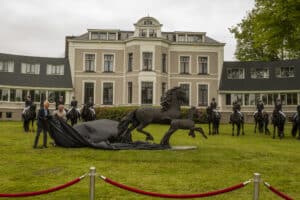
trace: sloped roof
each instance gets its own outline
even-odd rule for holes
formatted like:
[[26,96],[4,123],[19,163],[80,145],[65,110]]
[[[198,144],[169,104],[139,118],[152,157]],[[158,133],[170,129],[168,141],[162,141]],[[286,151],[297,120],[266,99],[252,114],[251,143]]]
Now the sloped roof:
[[[225,91],[264,91],[287,90],[300,90],[300,59],[298,60],[294,60],[272,61],[258,61],[240,62],[238,61],[224,62],[222,72],[219,88],[220,92]],[[295,76],[288,78],[277,78],[275,75],[275,68],[278,67],[284,67],[284,66],[288,67],[293,66],[295,69]],[[269,79],[252,79],[250,75],[250,71],[252,67],[259,68],[269,68]],[[235,68],[237,67],[245,69],[245,79],[227,79],[227,68]]]
[[[14,61],[14,72],[0,72],[0,85],[16,86],[29,87],[40,87],[53,88],[55,91],[55,88],[66,88],[71,89],[73,88],[71,75],[69,63],[67,58],[60,58],[40,57],[26,56],[20,55],[6,54],[0,53],[0,61]],[[25,63],[40,64],[40,74],[37,75],[33,74],[21,74],[21,63]],[[64,65],[65,67],[64,71],[64,75],[47,75],[46,70],[47,64],[60,65]]]

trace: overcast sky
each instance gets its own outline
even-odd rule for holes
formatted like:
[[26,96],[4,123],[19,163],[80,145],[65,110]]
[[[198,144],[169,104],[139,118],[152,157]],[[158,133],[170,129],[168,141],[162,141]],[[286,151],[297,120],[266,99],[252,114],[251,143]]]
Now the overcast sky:
[[228,30],[228,28],[240,22],[247,12],[253,8],[254,4],[254,0],[146,0],[50,0],[0,0],[0,52],[40,56],[59,57],[64,56],[64,39],[66,35],[79,35],[84,33],[89,28],[108,28],[129,30],[133,30],[133,25],[139,18],[149,15],[159,20],[163,24],[162,31],[192,31],[207,32],[207,35],[221,42],[226,43],[225,50],[225,60],[234,60],[235,40]]

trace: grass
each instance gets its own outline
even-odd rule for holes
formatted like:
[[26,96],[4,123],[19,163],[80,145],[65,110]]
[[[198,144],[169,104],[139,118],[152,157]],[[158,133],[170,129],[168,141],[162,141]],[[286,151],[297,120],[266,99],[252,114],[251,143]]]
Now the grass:
[[[98,173],[125,184],[146,190],[167,193],[193,193],[204,192],[227,187],[252,178],[254,172],[261,173],[263,179],[296,199],[300,199],[299,187],[300,183],[300,141],[291,137],[289,124],[286,130],[286,136],[283,140],[273,139],[269,136],[253,134],[253,125],[249,124],[245,126],[246,136],[231,137],[231,127],[227,125],[221,125],[221,133],[217,136],[211,136],[206,140],[198,134],[195,139],[188,137],[186,131],[179,131],[171,138],[171,145],[198,145],[198,150],[180,151],[172,151],[168,150],[160,151],[131,150],[127,151],[106,151],[87,148],[71,149],[49,146],[49,149],[32,149],[34,133],[26,134],[22,131],[21,122],[0,122],[0,158],[1,162],[0,169],[0,193],[10,193],[41,190],[61,184],[73,179],[87,172],[90,166],[95,166]],[[34,200],[41,199],[45,200],[60,199],[66,200],[88,199],[88,177],[76,185],[61,191],[45,195],[28,198]],[[121,190],[105,183],[97,178],[96,183],[96,199],[153,199],[148,197],[138,195]],[[253,183],[240,190],[211,198],[216,200],[227,199],[252,199]],[[168,128],[168,126],[152,125],[147,128],[154,136],[157,143]],[[279,199],[261,184],[261,199]],[[145,139],[141,134],[134,132],[134,139]],[[207,125],[200,125],[205,128],[207,133]]]

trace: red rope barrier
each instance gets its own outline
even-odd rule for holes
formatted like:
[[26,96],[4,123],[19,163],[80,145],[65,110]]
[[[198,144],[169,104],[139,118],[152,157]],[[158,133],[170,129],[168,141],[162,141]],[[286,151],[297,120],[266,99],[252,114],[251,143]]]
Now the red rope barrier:
[[125,190],[140,194],[154,197],[169,198],[183,199],[192,198],[196,198],[212,196],[216,195],[233,191],[241,188],[248,184],[249,182],[240,183],[236,185],[226,188],[220,190],[212,191],[204,193],[194,194],[164,194],[146,191],[145,191],[135,188],[128,186],[122,184],[105,177],[101,176],[102,179],[106,182],[110,184]]
[[282,192],[278,190],[269,184],[270,183],[264,182],[264,185],[270,190],[277,195],[286,200],[294,200],[292,199],[294,198],[290,197]]
[[77,178],[73,180],[62,185],[61,185],[51,188],[44,190],[43,190],[32,192],[14,193],[16,194],[10,193],[6,193],[8,194],[3,193],[1,194],[0,192],[0,197],[24,197],[35,196],[49,193],[53,192],[66,188],[75,184],[79,182],[83,177],[84,176]]

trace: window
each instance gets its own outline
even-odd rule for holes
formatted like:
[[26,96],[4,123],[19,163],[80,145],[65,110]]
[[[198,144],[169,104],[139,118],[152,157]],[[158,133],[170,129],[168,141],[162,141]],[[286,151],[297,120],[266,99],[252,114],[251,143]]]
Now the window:
[[231,101],[234,102],[239,102],[242,106],[243,104],[243,95],[241,94],[231,94]]
[[108,35],[108,39],[111,40],[116,40],[116,33],[109,33]]
[[12,118],[12,112],[6,112],[6,118]]
[[190,97],[190,84],[180,84],[180,86],[184,91],[185,94],[184,97],[182,105],[184,106],[188,106],[190,105],[189,101],[190,103],[189,95]]
[[84,85],[84,103],[86,103],[89,101],[89,97],[90,99],[91,97],[94,102],[94,83],[92,82],[85,82]]
[[255,94],[244,94],[244,105],[256,105],[256,98]]
[[[63,96],[64,101],[65,99],[65,91],[48,91],[48,101],[51,103],[57,102],[60,96]],[[31,95],[32,97],[37,96],[36,97],[40,99],[45,97],[44,94],[45,96],[45,91],[37,91],[39,92],[34,91],[35,95],[34,93],[34,96],[32,95]],[[37,102],[41,100],[35,100],[35,99],[33,100]]]
[[167,55],[166,54],[162,54],[162,72],[165,73],[167,72],[167,62],[166,64],[167,60]]
[[200,85],[198,85],[198,105],[201,106],[208,106],[208,85],[202,84]]
[[142,82],[141,95],[142,104],[152,104],[153,102],[153,82]]
[[186,39],[185,35],[178,35],[178,42],[185,42],[186,41],[185,37]]
[[295,71],[294,67],[279,67],[275,68],[276,77],[281,78],[286,78],[295,77]]
[[250,74],[251,72],[251,78],[254,79],[268,79],[269,77],[269,69],[267,68],[251,68]]
[[113,72],[114,56],[115,55],[104,55],[104,72]]
[[187,42],[200,42],[201,40],[201,36],[199,35],[188,35],[187,38]]
[[190,57],[188,56],[180,56],[180,73],[183,74],[188,74],[189,72],[189,67]]
[[149,32],[149,37],[156,37],[156,30],[154,29],[150,29]]
[[164,82],[162,82],[162,92],[161,96],[165,96],[164,95],[167,89],[167,84]]
[[91,39],[94,40],[98,40],[99,38],[99,33],[97,32],[91,32]]
[[112,105],[113,103],[113,83],[110,83],[106,82],[108,83],[103,83],[103,104],[106,105]]
[[14,62],[12,61],[0,61],[0,72],[14,72]]
[[274,99],[274,98],[273,94],[268,94],[267,106],[268,105],[273,105]]
[[226,105],[231,105],[231,94],[226,94],[226,103],[225,101]]
[[152,52],[143,52],[143,71],[152,71]]
[[129,53],[128,56],[128,72],[131,72],[133,67],[133,53]]
[[128,103],[131,104],[132,102],[132,97],[133,93],[132,82],[128,82]]
[[102,40],[107,40],[107,33],[105,32],[100,32],[99,35],[99,39]]
[[0,101],[8,101],[9,91],[9,89],[0,89]]
[[144,25],[152,25],[152,21],[148,19],[146,20],[144,20]]
[[240,68],[228,68],[227,71],[227,78],[230,79],[244,79],[244,69]]
[[85,54],[85,71],[88,72],[94,72],[95,70],[95,54]]
[[52,65],[48,64],[47,67],[47,75],[64,75],[64,65]]
[[287,93],[287,105],[297,105],[298,101],[297,93]]
[[13,102],[18,102],[22,101],[22,90],[20,89],[10,89],[10,101]]
[[40,102],[41,98],[41,92],[39,90],[35,90],[34,93],[34,98],[33,96],[34,102]]
[[21,73],[26,74],[39,74],[40,72],[40,64],[36,64],[22,63],[21,66]]
[[199,70],[199,74],[208,74],[208,57],[200,57],[202,56],[198,57],[198,64]]
[[139,33],[140,37],[146,37],[147,35],[147,30],[145,29],[140,29],[140,32]]

